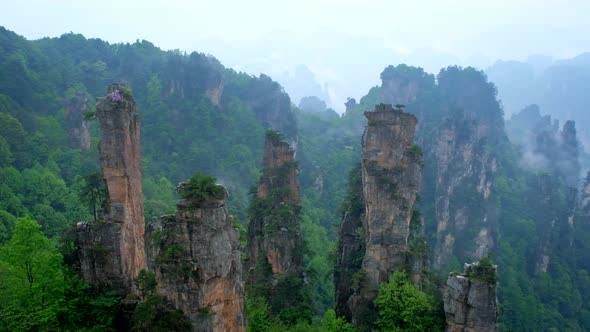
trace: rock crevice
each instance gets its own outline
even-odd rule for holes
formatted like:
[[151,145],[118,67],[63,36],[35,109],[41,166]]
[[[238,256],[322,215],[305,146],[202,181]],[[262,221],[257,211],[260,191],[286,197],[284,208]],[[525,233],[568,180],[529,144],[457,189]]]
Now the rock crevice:
[[210,198],[204,201],[184,200],[178,203],[176,215],[162,217],[160,221],[150,225],[147,231],[149,267],[154,272],[158,283],[157,294],[173,305],[176,309],[180,309],[189,319],[193,331],[245,331],[244,289],[242,279],[242,270],[239,237],[225,206],[225,199]]
[[444,307],[447,323],[447,332],[467,332],[471,331],[486,332],[493,332],[497,331],[497,324],[496,285],[495,281],[496,267],[491,265],[487,268],[483,268],[483,264],[480,262],[471,264],[465,264],[465,270],[464,274],[450,274],[444,290]]
[[[125,85],[113,84],[109,87],[107,97],[97,99],[97,116],[100,128],[99,154],[101,171],[105,186],[105,199],[102,206],[103,222],[80,225],[78,238],[80,251],[81,274],[88,283],[95,284],[102,282],[109,283],[122,294],[129,293],[133,287],[133,280],[141,270],[146,268],[146,261],[144,241],[144,221],[140,143],[140,118],[133,97]],[[105,256],[104,260],[99,258]]]

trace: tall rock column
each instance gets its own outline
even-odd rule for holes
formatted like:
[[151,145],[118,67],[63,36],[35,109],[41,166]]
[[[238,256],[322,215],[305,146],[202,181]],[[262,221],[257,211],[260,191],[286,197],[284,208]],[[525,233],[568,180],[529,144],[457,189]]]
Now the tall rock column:
[[133,280],[141,270],[146,268],[146,261],[144,245],[144,220],[140,147],[140,122],[134,99],[125,85],[113,84],[108,88],[108,95],[103,98],[98,98],[96,106],[100,129],[100,141],[99,146],[100,164],[106,191],[102,209],[104,222],[79,225],[78,236],[79,258],[83,278],[91,284],[108,283],[122,294],[132,291]]
[[297,174],[297,167],[294,157],[294,152],[288,144],[282,140],[282,135],[275,131],[269,130],[266,134],[263,162],[263,172],[258,185],[257,195],[252,202],[250,222],[248,228],[248,275],[247,284],[256,294],[267,298],[273,310],[277,312],[302,304],[303,272],[302,266],[303,250],[303,244],[299,221],[300,201]]
[[[220,331],[241,332],[245,330],[244,288],[242,278],[242,267],[239,238],[231,217],[227,212],[223,188],[219,186],[219,194],[202,199],[189,198],[178,202],[176,216],[164,216],[159,223],[152,223],[148,229],[147,238],[150,270],[154,271],[158,284],[157,293],[175,308],[181,310],[189,319],[193,331]],[[179,193],[186,189],[181,185]]]
[[455,255],[459,260],[485,258],[494,246],[493,234],[498,215],[490,198],[492,184],[497,170],[497,161],[488,147],[491,139],[487,125],[482,124],[473,113],[459,112],[446,119],[439,125],[436,143],[429,145],[426,158],[435,162],[426,166],[425,173],[430,173],[434,182],[430,184],[435,195],[436,238],[432,262],[434,269],[438,270],[443,269],[449,264],[449,260]]
[[496,266],[492,266],[488,259],[482,259],[482,261],[471,264],[465,264],[465,270],[464,274],[450,274],[444,290],[444,308],[447,324],[447,332],[470,332],[474,331],[483,332],[493,332],[497,331],[496,279]]
[[90,148],[90,137],[88,123],[85,119],[85,114],[87,111],[87,98],[85,94],[78,94],[66,99],[65,106],[65,120],[68,136],[68,144],[73,148],[80,148],[86,150]]
[[142,174],[140,148],[140,117],[133,97],[125,85],[113,84],[109,87],[107,97],[97,99],[97,116],[99,121],[100,131],[99,152],[101,169],[105,183],[106,193],[106,199],[103,205],[104,213],[104,222],[121,224],[120,247],[121,271],[125,279],[130,282],[141,270],[146,268],[146,260],[144,246],[144,218],[142,184]]
[[360,274],[356,279],[361,279],[359,288],[352,297],[350,304],[353,324],[363,325],[374,299],[377,295],[380,284],[387,281],[392,272],[404,269],[409,248],[408,243],[411,222],[417,193],[420,189],[421,177],[422,152],[418,146],[414,145],[414,134],[417,122],[415,116],[389,105],[381,104],[376,106],[375,111],[364,113],[369,122],[363,136],[362,147],[362,186],[365,208],[364,224],[365,250]]

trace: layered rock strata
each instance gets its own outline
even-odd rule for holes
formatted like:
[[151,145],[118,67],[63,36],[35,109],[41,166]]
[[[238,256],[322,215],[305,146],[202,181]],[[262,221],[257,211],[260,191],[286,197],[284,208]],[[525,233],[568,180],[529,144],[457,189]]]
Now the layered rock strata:
[[295,304],[298,300],[289,296],[272,296],[288,284],[292,282],[298,285],[287,290],[296,297],[303,284],[303,271],[302,267],[303,251],[303,243],[299,219],[300,203],[297,165],[294,159],[294,152],[277,131],[267,131],[264,149],[263,166],[263,172],[258,185],[257,195],[252,204],[250,222],[248,228],[248,283],[252,289],[256,289],[258,294],[267,297],[274,306],[274,310],[279,311]]
[[[100,282],[112,283],[114,288],[125,294],[131,290],[134,278],[138,275],[139,271],[146,268],[146,260],[144,244],[144,221],[140,143],[140,118],[134,100],[126,86],[113,83],[108,90],[108,96],[98,99],[96,108],[100,129],[99,155],[102,174],[105,184],[105,200],[102,207],[103,223],[86,224],[80,228],[79,240],[81,272],[86,281],[93,284]],[[97,255],[105,255],[105,260],[96,259]]]
[[497,308],[495,275],[496,273],[496,266],[485,266],[481,262],[470,264],[465,264],[465,269],[464,274],[450,274],[444,290],[444,308],[447,324],[447,332],[493,332],[497,331]]
[[[479,122],[474,114],[470,113],[459,112],[447,119],[438,129],[438,140],[428,153],[428,160],[435,160],[435,183],[436,242],[434,246],[433,267],[438,270],[444,268],[448,263],[450,258],[454,255],[462,259],[466,257],[477,259],[487,256],[494,245],[493,233],[495,225],[496,216],[490,198],[491,188],[497,168],[497,163],[487,146],[487,140],[488,136],[486,127]],[[468,243],[472,244],[459,247],[455,243]]]
[[244,288],[242,278],[242,266],[238,231],[233,226],[233,221],[226,208],[225,199],[221,197],[198,201],[187,199],[177,203],[177,213],[173,216],[163,216],[159,222],[151,224],[147,233],[150,270],[154,271],[158,284],[157,293],[175,308],[180,310],[188,317],[194,331],[245,331]]
[[68,140],[69,147],[82,149],[86,150],[90,148],[90,137],[88,123],[85,118],[85,114],[88,112],[87,103],[87,98],[85,94],[78,94],[66,99],[65,106],[65,122],[67,130]]
[[[420,148],[414,144],[414,134],[416,126],[416,117],[390,105],[381,104],[376,106],[375,111],[364,113],[368,120],[368,124],[363,135],[362,146],[362,190],[364,201],[364,215],[362,219],[362,235],[356,238],[362,241],[362,267],[350,277],[354,294],[347,300],[341,297],[338,300],[340,309],[346,301],[348,309],[338,314],[350,314],[354,325],[365,325],[365,320],[370,318],[372,303],[378,292],[380,283],[386,282],[393,271],[402,270],[407,266],[408,242],[413,211],[421,180],[422,156]],[[341,255],[347,256],[360,247],[354,242],[355,235],[358,231],[358,216],[343,221],[341,232]]]

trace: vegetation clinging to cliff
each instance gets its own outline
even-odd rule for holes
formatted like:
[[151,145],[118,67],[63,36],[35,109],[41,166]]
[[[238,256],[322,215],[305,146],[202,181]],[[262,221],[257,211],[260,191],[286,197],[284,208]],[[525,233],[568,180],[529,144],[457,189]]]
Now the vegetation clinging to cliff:
[[192,200],[201,201],[211,198],[219,199],[223,198],[224,192],[224,187],[220,185],[216,184],[216,178],[208,175],[203,175],[199,173],[195,173],[189,180],[179,191],[179,193],[183,198]]
[[379,292],[374,302],[378,310],[379,317],[376,323],[379,328],[383,331],[417,331],[444,331],[444,322],[437,316],[433,299],[421,291],[409,281],[407,275],[403,272],[398,271],[392,274],[388,282],[382,284],[379,289]]

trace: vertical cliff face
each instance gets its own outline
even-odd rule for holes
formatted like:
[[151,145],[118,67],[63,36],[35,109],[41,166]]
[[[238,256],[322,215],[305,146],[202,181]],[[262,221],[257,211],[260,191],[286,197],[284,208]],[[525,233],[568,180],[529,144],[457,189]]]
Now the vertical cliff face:
[[131,291],[133,278],[146,266],[144,243],[144,222],[141,171],[140,140],[140,119],[134,100],[126,86],[114,84],[109,87],[107,96],[98,100],[96,109],[100,127],[99,155],[102,174],[105,184],[106,198],[103,204],[103,222],[80,225],[78,238],[80,251],[81,272],[85,280],[93,284],[101,282],[110,283],[123,294]]
[[534,253],[534,268],[536,272],[547,272],[554,255],[575,255],[569,252],[573,245],[578,193],[577,191],[580,174],[580,154],[575,125],[574,121],[566,121],[560,131],[559,121],[553,119],[549,116],[541,116],[538,106],[532,105],[527,107],[513,117],[508,124],[511,140],[520,145],[523,152],[523,166],[536,172],[529,176],[528,185],[530,189],[526,197],[528,205],[532,207],[531,215],[536,225],[538,243]]
[[246,92],[244,96],[255,113],[258,121],[266,128],[281,132],[284,136],[285,141],[296,151],[298,143],[297,128],[295,116],[291,109],[291,101],[289,96],[278,83],[273,81],[268,75],[261,74],[259,78],[255,80]]
[[495,279],[496,271],[496,267],[489,264],[484,264],[482,261],[472,264],[465,264],[465,270],[464,274],[453,274],[449,275],[444,292],[444,309],[447,322],[447,332],[466,332],[470,331],[487,332],[493,332],[497,331],[496,283]]
[[[574,121],[567,121],[560,132],[557,121],[552,127],[536,127],[535,154],[545,162],[539,167],[547,173],[534,175],[530,182],[531,192],[529,196],[531,206],[538,204],[539,208],[533,212],[534,219],[537,226],[537,235],[539,239],[539,244],[536,251],[535,272],[547,272],[552,257],[557,254],[564,254],[572,248],[574,235],[574,219],[576,212],[578,194],[577,190],[580,173],[579,150],[575,125]],[[565,195],[565,205],[561,202],[560,191]],[[546,209],[549,205],[552,209]]]
[[[248,285],[259,295],[266,297],[277,312],[295,305],[301,301],[298,294],[303,286],[302,262],[303,254],[303,245],[299,219],[300,202],[297,175],[297,167],[294,157],[294,152],[278,132],[268,130],[266,137],[263,161],[263,173],[259,181],[257,197],[252,201],[250,221],[248,228]],[[294,294],[292,296],[277,296],[280,291]]]
[[129,94],[126,85],[112,84],[109,88],[107,97],[99,98],[96,106],[100,129],[99,151],[101,170],[105,181],[106,199],[103,205],[105,223],[121,224],[120,253],[122,272],[126,279],[131,281],[146,265],[144,246],[144,220],[142,182],[142,174],[140,148],[140,118],[133,97]]
[[348,194],[344,206],[348,207],[343,217],[339,232],[339,236],[336,267],[334,273],[335,295],[336,311],[339,316],[344,316],[348,321],[352,321],[352,313],[349,301],[354,292],[353,285],[355,273],[361,270],[362,262],[365,252],[365,242],[363,222],[365,214],[362,181],[362,173],[360,163],[358,167],[354,168],[349,175]]
[[495,159],[486,148],[487,140],[487,128],[479,122],[474,114],[460,112],[444,121],[438,130],[438,140],[431,146],[426,159],[435,161],[431,167],[435,167],[434,172],[436,228],[436,241],[434,247],[433,265],[435,269],[440,269],[446,266],[450,258],[454,255],[463,258],[477,259],[487,256],[494,244],[493,232],[495,225],[495,214],[489,199],[494,175],[497,170],[497,164]]
[[245,331],[244,290],[242,278],[242,267],[240,251],[239,236],[233,226],[232,218],[228,215],[224,198],[212,198],[201,200],[188,199],[178,202],[176,216],[163,216],[159,223],[151,224],[147,232],[148,250],[148,258],[150,270],[154,271],[158,284],[157,293],[176,308],[182,310],[191,322],[193,331]]
[[[346,218],[341,227],[339,270],[343,273],[337,280],[339,314],[352,316],[352,323],[358,325],[369,324],[372,308],[372,303],[378,292],[379,284],[388,280],[392,272],[406,268],[409,248],[408,243],[411,221],[417,193],[420,187],[422,156],[420,148],[413,143],[416,120],[415,116],[403,112],[388,105],[377,105],[374,112],[365,112],[368,124],[363,136],[362,147],[362,196],[364,200],[362,228],[359,232],[359,221],[361,217],[358,212]],[[342,266],[351,255],[362,257],[362,263],[360,269],[351,275],[354,264]],[[344,283],[348,280],[352,281],[348,291]],[[344,298],[350,291],[352,287],[353,294],[348,299]],[[356,254],[359,250],[363,251],[360,256]],[[359,245],[358,240],[364,241]]]
[[88,111],[87,106],[87,99],[85,94],[78,94],[65,100],[65,121],[68,137],[68,145],[73,148],[88,149],[90,148],[90,137],[88,124],[84,117],[86,112]]
[[586,177],[580,191],[580,196],[578,204],[578,214],[584,216],[590,216],[590,170],[586,175]]

